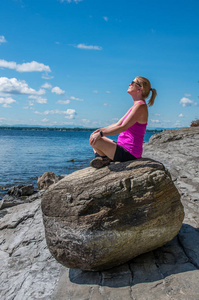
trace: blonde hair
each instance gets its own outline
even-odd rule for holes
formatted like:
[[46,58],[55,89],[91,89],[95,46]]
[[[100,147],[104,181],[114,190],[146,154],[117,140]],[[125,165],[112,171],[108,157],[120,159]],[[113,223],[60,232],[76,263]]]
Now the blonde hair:
[[154,101],[157,95],[157,93],[156,89],[152,88],[151,87],[150,81],[147,78],[139,76],[135,78],[137,79],[137,81],[141,86],[143,88],[142,93],[142,97],[143,95],[144,99],[148,98],[148,97],[150,93],[151,90],[152,93],[150,99],[148,101],[148,105],[151,106],[154,104]]

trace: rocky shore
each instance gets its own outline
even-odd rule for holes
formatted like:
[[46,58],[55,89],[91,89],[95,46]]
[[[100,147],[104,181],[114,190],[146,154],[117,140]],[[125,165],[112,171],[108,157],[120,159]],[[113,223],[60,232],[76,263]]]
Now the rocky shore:
[[75,299],[79,300],[90,299],[95,300],[99,299],[124,300],[180,299],[195,300],[199,299],[199,288],[198,284],[199,278],[199,127],[174,130],[170,130],[154,135],[144,147],[143,157],[153,159],[162,163],[167,167],[180,194],[185,212],[185,216],[181,230],[175,238],[162,247],[137,257],[131,261],[115,268],[100,272],[82,271],[78,269],[71,269],[64,267],[55,260],[51,255],[46,244],[40,204],[44,189],[27,197],[20,199],[14,207],[3,207],[0,211],[0,276],[1,280],[0,291],[0,298],[4,300],[49,299],[63,300]]

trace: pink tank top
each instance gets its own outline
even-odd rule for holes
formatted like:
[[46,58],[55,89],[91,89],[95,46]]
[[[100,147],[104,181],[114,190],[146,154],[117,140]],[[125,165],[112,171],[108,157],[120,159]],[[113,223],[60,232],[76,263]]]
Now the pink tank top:
[[[143,149],[143,145],[144,137],[146,129],[147,123],[143,124],[136,122],[135,124],[130,127],[125,131],[119,134],[117,142],[117,144],[122,146],[124,148],[130,153],[137,158],[141,158]],[[126,119],[130,112],[131,112],[132,108],[131,108],[129,112],[126,116],[123,121]],[[139,102],[145,103],[145,102],[141,100],[136,103],[141,103]]]

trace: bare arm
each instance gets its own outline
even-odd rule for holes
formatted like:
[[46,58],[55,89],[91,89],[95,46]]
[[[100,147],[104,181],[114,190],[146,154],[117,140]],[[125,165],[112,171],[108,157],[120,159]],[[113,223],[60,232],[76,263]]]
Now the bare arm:
[[101,129],[103,133],[103,136],[115,135],[120,133],[126,130],[137,122],[140,121],[140,117],[144,114],[146,114],[146,105],[144,104],[138,104],[133,108],[122,124],[122,122],[124,118],[126,115],[119,121],[115,124],[113,124],[110,128],[106,127]]
[[129,112],[131,109],[131,107],[124,116],[116,123],[110,125],[106,127],[98,129],[92,133],[92,134],[96,133],[100,131],[101,131],[105,132],[103,131],[107,131],[109,132],[110,130],[115,128],[116,127],[121,125],[123,121],[123,120]]
[[135,106],[134,106],[124,121],[124,119],[126,115],[127,115],[129,111],[128,110],[127,114],[116,123],[111,125],[110,126],[99,129],[92,133],[90,137],[90,144],[93,145],[101,138],[101,135],[99,131],[102,131],[103,135],[103,136],[107,136],[114,135],[118,134],[126,130],[137,122],[139,122],[146,121],[148,116],[148,112],[146,104],[139,104]]

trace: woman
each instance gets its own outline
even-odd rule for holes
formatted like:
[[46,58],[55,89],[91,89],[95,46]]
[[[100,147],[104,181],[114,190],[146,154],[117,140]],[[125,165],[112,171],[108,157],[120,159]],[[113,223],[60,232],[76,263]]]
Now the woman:
[[[129,85],[127,92],[132,96],[134,104],[122,118],[116,123],[106,127],[98,129],[92,133],[89,140],[90,144],[93,148],[95,153],[95,159],[92,160],[90,164],[91,166],[96,168],[100,168],[107,165],[112,161],[117,161],[121,162],[141,158],[143,142],[147,124],[148,118],[148,109],[145,100],[151,92],[151,96],[148,102],[149,107],[153,105],[155,98],[157,94],[155,89],[152,89],[149,80],[144,77],[139,76],[134,79]],[[106,137],[112,135],[116,135],[119,134],[117,143]]]

